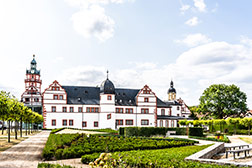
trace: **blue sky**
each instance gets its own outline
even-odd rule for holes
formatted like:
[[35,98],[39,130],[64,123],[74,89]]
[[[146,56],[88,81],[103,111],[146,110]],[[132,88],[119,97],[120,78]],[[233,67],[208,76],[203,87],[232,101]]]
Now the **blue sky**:
[[37,56],[38,66],[41,70],[43,83],[42,88],[46,88],[52,81],[57,80],[63,85],[79,85],[98,86],[105,78],[107,68],[110,72],[110,78],[114,83],[116,87],[141,88],[147,83],[162,100],[168,100],[167,91],[169,87],[170,80],[173,79],[178,96],[185,100],[188,105],[197,105],[200,96],[205,88],[214,83],[236,84],[247,94],[249,108],[252,104],[252,75],[251,71],[252,63],[252,48],[251,9],[252,1],[246,0],[241,2],[226,0],[219,1],[215,0],[115,0],[27,0],[0,0],[0,71],[0,88],[11,92],[19,98],[24,89],[25,68],[29,68],[33,53]]

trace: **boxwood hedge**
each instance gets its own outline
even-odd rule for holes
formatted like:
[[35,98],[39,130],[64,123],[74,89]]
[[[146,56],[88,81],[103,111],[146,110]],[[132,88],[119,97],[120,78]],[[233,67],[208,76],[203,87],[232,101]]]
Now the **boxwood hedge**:
[[[203,146],[193,146],[179,147],[166,149],[152,150],[146,150],[142,151],[138,150],[119,152],[112,153],[112,158],[116,159],[120,159],[125,162],[130,167],[136,167],[141,168],[139,167],[158,168],[192,168],[234,168],[237,166],[227,166],[212,164],[206,164],[198,162],[186,161],[184,161],[184,158],[204,149],[210,145],[205,145]],[[100,154],[98,153],[94,153],[96,154],[87,155],[83,155],[81,161],[86,164],[94,161],[98,158]]]
[[89,154],[103,152],[127,151],[132,150],[160,149],[180,146],[193,145],[195,141],[180,139],[160,139],[129,137],[106,136],[92,135],[88,137],[84,134],[51,134],[49,137],[45,147],[42,154],[43,158],[47,160],[54,159],[54,158],[59,159],[63,159],[80,157],[85,154]]

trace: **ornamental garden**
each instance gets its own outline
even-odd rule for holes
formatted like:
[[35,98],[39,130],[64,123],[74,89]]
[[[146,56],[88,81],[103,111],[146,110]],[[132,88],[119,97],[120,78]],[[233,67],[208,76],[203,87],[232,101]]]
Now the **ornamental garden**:
[[[79,158],[82,164],[92,167],[122,167],[146,167],[150,168],[159,167],[177,167],[182,168],[186,167],[190,168],[215,167],[221,168],[232,167],[237,167],[234,165],[226,165],[210,164],[185,160],[185,158],[211,146],[212,144],[198,146],[198,141],[203,140],[211,141],[212,143],[219,142],[230,143],[228,136],[237,135],[251,135],[252,118],[247,115],[246,94],[242,92],[234,85],[213,85],[206,89],[200,98],[200,104],[191,108],[192,115],[190,116],[195,120],[179,120],[179,127],[174,128],[158,127],[122,127],[117,130],[106,129],[86,130],[79,130],[67,128],[60,128],[46,131],[51,131],[50,135],[42,152],[43,161],[38,164],[39,168],[58,167],[66,167],[70,168],[75,166],[50,164],[48,161]],[[16,139],[22,138],[23,134],[27,135],[39,131],[34,129],[39,123],[43,122],[43,117],[25,106],[8,93],[2,91],[0,95],[0,120],[8,122],[6,126],[2,124],[2,135],[3,141],[10,143]],[[167,132],[171,132],[179,136],[184,136],[184,138],[167,137]],[[247,138],[246,142],[252,143],[252,139]],[[63,132],[70,129],[68,134]],[[72,133],[70,132],[79,131],[79,133]],[[94,130],[97,134],[91,134]],[[14,135],[13,140],[10,135]]]

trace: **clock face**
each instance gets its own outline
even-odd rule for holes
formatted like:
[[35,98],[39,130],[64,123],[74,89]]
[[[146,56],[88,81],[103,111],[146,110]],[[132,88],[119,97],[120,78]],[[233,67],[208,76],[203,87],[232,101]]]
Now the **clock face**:
[[31,70],[31,73],[34,73],[34,70]]

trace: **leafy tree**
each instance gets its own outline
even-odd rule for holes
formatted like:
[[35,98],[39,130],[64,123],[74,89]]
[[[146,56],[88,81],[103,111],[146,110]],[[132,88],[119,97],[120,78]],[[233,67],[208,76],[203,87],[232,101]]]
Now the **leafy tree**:
[[187,126],[186,125],[187,120],[179,120],[179,125],[183,126]]
[[248,133],[250,136],[250,132],[252,123],[252,118],[246,118],[248,117],[241,119],[239,122],[240,124],[246,126],[244,127],[248,127]]
[[189,109],[191,113],[189,117],[193,119],[193,120],[197,120],[200,118],[197,117],[197,113],[198,107],[196,106],[190,106]]
[[239,118],[228,118],[227,121],[227,123],[234,126],[234,134],[236,134],[237,126],[239,123],[241,119]]
[[204,113],[204,114],[209,113],[209,115],[215,118],[220,119],[226,118],[231,116],[234,117],[240,116],[241,114],[245,114],[248,110],[246,102],[247,98],[246,94],[239,90],[241,89],[234,85],[217,84],[215,84],[206,89],[205,89],[201,97],[200,98],[200,104],[198,108],[198,110]]

